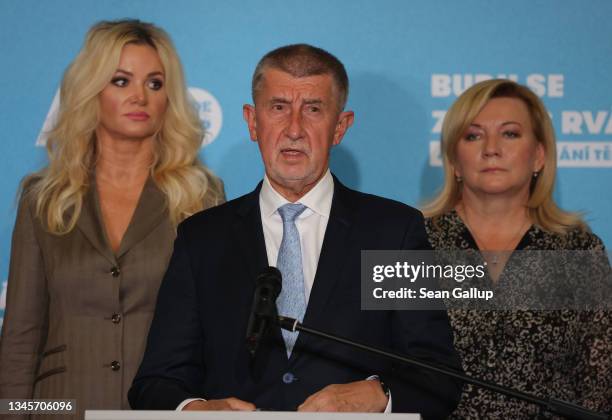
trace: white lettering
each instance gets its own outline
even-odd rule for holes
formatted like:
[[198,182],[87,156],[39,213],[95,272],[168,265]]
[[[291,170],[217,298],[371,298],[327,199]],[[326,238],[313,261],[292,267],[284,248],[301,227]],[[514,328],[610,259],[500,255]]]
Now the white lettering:
[[432,112],[432,116],[436,121],[431,131],[433,133],[441,133],[442,129],[442,127],[445,115],[447,111],[445,110],[433,110]]
[[452,90],[455,96],[459,96],[466,90],[474,84],[474,79],[472,74],[466,74],[462,76],[461,74],[452,74]]
[[419,297],[423,298],[434,299],[446,299],[450,298],[450,292],[446,291],[433,291],[429,290],[426,288],[420,288],[419,291]]
[[548,96],[552,98],[553,97],[564,97],[564,74],[550,74],[548,77]]
[[381,265],[377,265],[373,267],[373,281],[376,282],[380,282],[384,280],[384,276],[382,274],[384,268],[385,267]]
[[546,79],[544,75],[540,74],[532,74],[527,77],[527,86],[532,90],[539,96],[544,96],[546,92],[545,81]]
[[439,167],[443,165],[442,161],[441,152],[441,144],[440,140],[431,140],[429,144],[429,162],[430,166],[435,167]]
[[563,134],[582,134],[582,128],[581,130],[582,120],[582,115],[577,111],[562,111],[562,128],[561,130]]
[[432,97],[446,97],[450,96],[451,90],[450,85],[451,87],[451,81],[449,76],[445,74],[432,74],[431,79],[431,93]]
[[563,134],[582,134],[584,133],[596,135],[601,134],[612,134],[612,113],[605,110],[598,111],[562,111],[562,123],[561,130]]
[[598,111],[594,120],[593,115],[590,111],[584,111],[582,114],[587,127],[588,132],[591,134],[599,134],[602,130],[608,113],[605,111]]
[[[498,79],[506,79],[519,82],[519,78],[517,74],[507,74],[501,73],[497,74],[481,73],[464,73],[444,74],[436,73],[431,75],[431,96],[435,97],[443,98],[451,96],[459,96],[466,90],[477,83],[495,78]],[[525,84],[536,93],[540,97],[547,96],[551,98],[560,98],[564,96],[564,74],[547,74],[534,73],[526,76],[526,80]]]
[[558,142],[558,167],[599,167],[612,168],[612,142]]

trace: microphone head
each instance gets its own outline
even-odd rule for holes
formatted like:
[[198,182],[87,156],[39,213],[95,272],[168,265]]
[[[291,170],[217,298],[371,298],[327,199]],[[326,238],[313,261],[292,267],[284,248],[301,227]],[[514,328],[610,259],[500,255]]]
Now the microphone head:
[[266,298],[271,299],[274,303],[282,288],[282,275],[280,271],[275,267],[270,266],[266,268],[257,276],[256,281],[256,289],[259,293],[264,294]]
[[282,276],[279,270],[274,267],[266,267],[257,277],[255,281],[255,288],[250,316],[248,322],[246,336],[246,344],[250,354],[254,357],[260,342],[266,333],[270,321],[274,321],[277,316],[276,301],[280,293],[282,285]]

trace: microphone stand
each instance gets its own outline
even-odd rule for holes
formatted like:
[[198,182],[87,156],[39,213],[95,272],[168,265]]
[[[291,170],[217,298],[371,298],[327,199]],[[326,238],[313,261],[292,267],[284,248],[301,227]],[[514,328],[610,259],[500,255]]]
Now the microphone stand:
[[552,398],[543,399],[490,382],[471,377],[459,371],[427,362],[411,357],[390,352],[311,328],[300,323],[295,319],[281,316],[277,316],[276,323],[283,329],[293,332],[298,331],[340,343],[392,359],[409,365],[416,366],[461,380],[468,383],[501,393],[505,395],[538,405],[547,412],[578,420],[608,420],[612,418],[605,414],[592,411],[575,404]]

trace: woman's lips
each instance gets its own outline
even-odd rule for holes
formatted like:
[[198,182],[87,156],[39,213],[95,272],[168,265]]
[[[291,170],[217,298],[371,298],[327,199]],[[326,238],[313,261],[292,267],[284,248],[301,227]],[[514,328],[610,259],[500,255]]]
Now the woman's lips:
[[125,114],[125,116],[132,120],[137,121],[144,121],[149,119],[149,115],[145,112],[133,112]]

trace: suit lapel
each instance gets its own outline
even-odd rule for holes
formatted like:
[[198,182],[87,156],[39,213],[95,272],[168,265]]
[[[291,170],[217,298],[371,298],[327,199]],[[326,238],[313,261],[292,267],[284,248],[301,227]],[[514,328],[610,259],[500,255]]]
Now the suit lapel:
[[[259,196],[262,182],[254,191],[246,196],[237,211],[231,231],[240,251],[235,260],[244,262],[248,274],[246,281],[252,282],[252,287],[248,288],[245,284],[244,290],[249,290],[251,301],[256,278],[264,268],[269,266],[263,230],[259,200]],[[261,342],[255,359],[250,361],[250,370],[254,380],[259,381],[269,369],[276,369],[274,360],[286,360],[286,354],[280,328],[272,324],[268,330],[267,337]],[[246,310],[248,318],[251,310],[250,305]],[[246,345],[244,350],[246,358]]]
[[[304,325],[317,325],[317,321],[325,314],[325,309],[346,263],[349,237],[353,223],[354,213],[350,207],[350,200],[347,196],[347,190],[334,176],[334,193],[330,215],[321,250],[319,261],[304,320]],[[300,344],[310,339],[305,334],[300,334],[295,347],[299,349]]]
[[164,194],[157,188],[150,177],[146,182],[127,230],[123,237],[118,251],[115,256],[111,249],[103,222],[94,176],[90,177],[90,187],[85,195],[81,214],[77,222],[77,227],[97,251],[113,264],[116,264],[118,259],[153,230],[167,215],[167,207]]
[[155,229],[168,215],[166,199],[164,193],[158,189],[151,177],[149,177],[143,188],[131,220],[122,240],[116,258],[120,258],[134,246]]
[[80,215],[77,221],[77,227],[96,250],[112,264],[116,265],[116,259],[107,241],[105,230],[103,226],[96,188],[94,175],[90,176],[90,184],[88,190],[85,194],[83,200],[83,204]]
[[237,210],[235,219],[232,227],[234,237],[242,254],[242,258],[238,261],[245,261],[250,280],[254,281],[256,276],[265,268],[269,266],[267,259],[259,202],[259,194],[262,184],[260,183],[256,189],[245,197],[243,201]]

